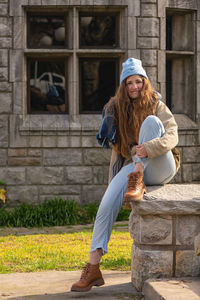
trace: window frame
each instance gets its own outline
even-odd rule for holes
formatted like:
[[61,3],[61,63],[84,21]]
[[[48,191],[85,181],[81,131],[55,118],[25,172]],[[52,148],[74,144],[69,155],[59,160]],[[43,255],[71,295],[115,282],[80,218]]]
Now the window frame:
[[[69,102],[68,100],[69,98],[67,86],[68,79],[67,68],[67,57],[60,57],[51,55],[47,57],[45,56],[39,56],[41,57],[30,55],[32,56],[27,56],[27,60],[26,64],[27,68],[27,113],[30,114],[43,114],[47,115],[58,114],[69,114]],[[64,60],[65,64],[64,70],[65,82],[65,112],[58,112],[40,111],[32,111],[31,108],[31,100],[30,91],[31,87],[30,82],[30,66],[31,62],[36,60],[39,61],[47,61],[51,58],[52,61]]]

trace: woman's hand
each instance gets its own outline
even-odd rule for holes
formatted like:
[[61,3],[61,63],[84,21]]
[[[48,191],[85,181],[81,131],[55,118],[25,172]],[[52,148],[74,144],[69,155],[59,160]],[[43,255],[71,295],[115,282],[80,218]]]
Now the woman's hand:
[[137,145],[136,148],[136,153],[139,159],[140,158],[144,158],[148,156],[148,155],[144,146],[145,145],[139,144],[141,145]]

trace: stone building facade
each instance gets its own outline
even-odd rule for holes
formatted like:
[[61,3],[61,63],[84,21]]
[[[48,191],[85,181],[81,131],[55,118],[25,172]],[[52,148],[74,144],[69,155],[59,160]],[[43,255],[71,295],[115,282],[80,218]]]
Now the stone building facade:
[[110,150],[102,149],[98,144],[95,137],[101,120],[101,109],[118,85],[122,62],[128,57],[140,58],[154,87],[162,94],[163,99],[175,115],[179,128],[179,148],[182,158],[181,168],[172,182],[178,183],[200,181],[200,153],[199,140],[200,110],[200,1],[196,0],[31,0],[0,0],[0,179],[7,181],[7,196],[9,205],[14,205],[20,202],[37,203],[56,196],[73,199],[81,204],[100,201],[107,185]]

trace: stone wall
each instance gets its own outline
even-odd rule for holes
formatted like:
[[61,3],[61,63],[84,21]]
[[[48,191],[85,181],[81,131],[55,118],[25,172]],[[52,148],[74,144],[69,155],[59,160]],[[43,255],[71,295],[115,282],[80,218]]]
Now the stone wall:
[[[183,277],[192,276],[190,277],[200,276],[200,257],[196,255],[198,252],[198,237],[200,225],[200,186],[197,184],[169,185],[162,187],[149,187],[148,192],[144,199],[139,202],[135,201],[132,205],[132,210],[129,221],[130,231],[132,237],[134,241],[132,248],[132,284],[139,290],[141,290],[145,280],[152,278],[158,278]],[[194,243],[196,243],[196,254],[195,251]]]
[[[76,53],[69,60],[72,73],[69,91],[70,110],[69,115],[29,115],[26,111],[27,94],[26,89],[26,56],[31,53],[26,47],[26,22],[25,13],[27,8],[37,9],[44,8],[86,6],[89,8],[100,7],[105,10],[110,7],[120,10],[120,48],[115,50],[113,55],[119,58],[120,63],[129,56],[141,58],[150,79],[157,90],[161,92],[165,101],[165,16],[165,7],[171,7],[185,9],[194,9],[197,13],[197,19],[195,23],[197,34],[200,30],[200,10],[195,1],[137,0],[79,0],[75,1],[65,0],[0,0],[0,179],[7,181],[7,197],[9,205],[14,205],[20,202],[38,203],[44,200],[55,196],[68,197],[82,204],[93,202],[99,202],[107,186],[108,170],[110,151],[103,149],[97,144],[95,136],[101,119],[101,115],[80,115],[78,109],[78,71],[74,64]],[[200,111],[199,77],[196,86],[196,119],[192,120],[184,115],[177,115],[176,118],[180,128],[179,133],[180,138],[179,147],[182,157],[182,167],[172,182],[188,182],[200,180],[199,166],[200,168],[198,115]],[[199,70],[200,62],[200,43],[197,39],[197,70]]]

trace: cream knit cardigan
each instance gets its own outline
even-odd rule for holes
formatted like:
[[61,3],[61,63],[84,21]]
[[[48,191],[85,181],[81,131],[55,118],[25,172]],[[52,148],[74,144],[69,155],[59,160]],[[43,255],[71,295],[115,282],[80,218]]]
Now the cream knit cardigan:
[[[165,134],[160,138],[156,138],[147,142],[144,143],[144,145],[148,155],[148,158],[153,158],[161,155],[174,148],[178,143],[178,128],[177,124],[173,115],[166,105],[161,101],[159,99],[156,112],[156,116],[161,120],[165,129]],[[113,177],[112,173],[112,170],[113,166],[117,159],[118,155],[114,149],[112,149],[109,171],[109,183],[112,179]],[[125,161],[124,165],[134,160],[136,152],[136,148],[134,145],[132,149],[131,148],[131,153],[130,158]]]

